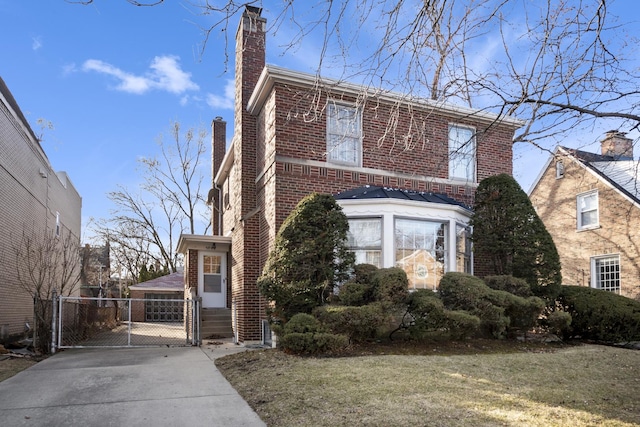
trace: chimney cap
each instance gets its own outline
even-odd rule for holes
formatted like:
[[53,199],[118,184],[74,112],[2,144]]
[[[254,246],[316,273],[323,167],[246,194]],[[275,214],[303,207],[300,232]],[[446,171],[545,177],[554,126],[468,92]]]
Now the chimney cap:
[[246,13],[258,16],[261,16],[262,8],[248,5],[245,6],[246,10]]
[[217,121],[221,121],[224,119],[220,116],[216,116],[214,120]]

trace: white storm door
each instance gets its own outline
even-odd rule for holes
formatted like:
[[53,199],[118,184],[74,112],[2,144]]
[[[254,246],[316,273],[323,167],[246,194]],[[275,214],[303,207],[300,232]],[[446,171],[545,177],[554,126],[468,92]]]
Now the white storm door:
[[226,253],[199,252],[198,294],[202,299],[202,307],[226,307]]

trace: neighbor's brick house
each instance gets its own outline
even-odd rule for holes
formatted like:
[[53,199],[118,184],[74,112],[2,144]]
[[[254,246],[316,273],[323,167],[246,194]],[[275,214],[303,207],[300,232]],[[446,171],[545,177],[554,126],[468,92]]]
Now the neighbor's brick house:
[[14,247],[19,244],[23,233],[36,237],[48,233],[59,234],[69,231],[78,240],[78,249],[81,224],[81,198],[66,173],[54,171],[38,140],[4,81],[0,77],[0,260],[2,260],[2,274],[0,278],[0,341],[25,332],[25,323],[29,323],[33,328],[33,301],[30,295],[19,285]]
[[[368,262],[384,267],[399,265],[407,270],[413,288],[433,288],[444,271],[473,271],[467,226],[477,182],[488,176],[512,172],[512,137],[520,122],[479,111],[393,93],[368,90],[362,86],[330,80],[265,64],[265,21],[258,8],[246,7],[236,35],[234,132],[230,147],[226,149],[226,124],[220,117],[213,121],[213,187],[210,195],[213,211],[214,236],[182,235],[179,249],[186,257],[186,286],[203,289],[203,282],[210,281],[210,290],[226,292],[225,305],[234,310],[234,330],[240,342],[261,341],[265,302],[259,295],[256,284],[280,226],[290,212],[303,197],[313,192],[334,194],[350,221],[350,244],[359,262]],[[202,254],[223,253],[229,251],[225,268],[215,254],[213,258]],[[229,281],[220,280],[216,274],[228,275]]]
[[530,191],[530,199],[553,239],[560,256],[564,284],[593,287],[615,292],[624,296],[637,298],[640,294],[640,183],[638,172],[640,162],[634,161],[632,141],[619,132],[611,131],[601,140],[601,153],[592,153],[558,146],[548,160]]

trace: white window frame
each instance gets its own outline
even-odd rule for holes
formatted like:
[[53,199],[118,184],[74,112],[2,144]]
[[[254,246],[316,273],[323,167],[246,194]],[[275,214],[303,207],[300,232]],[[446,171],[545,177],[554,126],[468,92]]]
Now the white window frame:
[[[472,127],[456,124],[449,124],[448,135],[449,165],[449,178],[453,180],[461,180],[469,182],[476,182],[477,156],[476,129]],[[463,141],[457,134],[459,131],[470,132],[471,136]],[[464,175],[459,171],[464,170]]]
[[[402,260],[397,258],[399,249],[408,250],[414,249],[415,251],[424,250],[437,262],[442,262],[443,275],[450,270],[449,261],[449,250],[451,245],[449,231],[450,223],[447,221],[442,221],[411,217],[395,216],[393,223],[394,249],[394,266],[405,269]],[[433,229],[433,243],[432,247],[425,247],[419,244],[420,233],[406,236],[414,241],[415,244],[400,248],[398,244],[398,234],[399,222],[405,222],[419,224],[427,224],[438,227]],[[425,277],[423,282],[419,285],[410,281],[410,289],[429,289],[436,290],[439,283],[435,277]],[[438,240],[442,238],[442,246],[438,247]],[[415,266],[417,274],[420,266]],[[440,227],[442,227],[442,236],[440,236]]]
[[564,164],[562,160],[558,160],[555,165],[556,173],[556,179],[560,179],[563,178],[565,173]]
[[[577,195],[576,200],[576,207],[577,229],[582,230],[597,228],[599,227],[599,199],[598,190],[592,190],[587,192],[583,193]],[[584,224],[583,219],[583,214],[595,211],[596,216],[595,223]],[[593,197],[595,195],[595,208],[586,208],[584,201],[588,198]]]
[[[326,138],[327,161],[333,163],[354,166],[362,166],[362,110],[356,106],[337,102],[329,100],[327,107]],[[348,120],[339,116],[340,110],[354,114],[355,120]],[[353,159],[347,159],[345,154],[347,154]],[[347,123],[339,123],[344,119]],[[351,144],[355,145],[353,147],[347,146]]]
[[591,287],[594,288],[616,293],[616,294],[620,294],[621,284],[621,273],[620,254],[608,254],[608,255],[591,256]]
[[[384,264],[383,255],[383,241],[382,243],[383,228],[382,217],[350,217],[348,219],[350,227],[356,222],[361,221],[376,221],[379,226],[379,234],[377,237],[377,244],[362,245],[358,246],[352,236],[351,230],[348,235],[348,240],[349,248],[356,256],[356,263],[367,263],[375,265],[379,268],[382,268]],[[377,252],[378,262],[372,262],[370,256],[374,255]],[[362,260],[362,257],[358,257],[359,253],[364,256],[365,260]]]

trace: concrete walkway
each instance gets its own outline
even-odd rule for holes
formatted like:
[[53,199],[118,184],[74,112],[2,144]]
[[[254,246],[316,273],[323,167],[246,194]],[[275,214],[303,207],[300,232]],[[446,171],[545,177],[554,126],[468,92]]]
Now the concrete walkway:
[[74,349],[61,352],[0,383],[0,424],[8,426],[200,426],[266,426],[219,372],[212,359],[233,352],[245,350],[230,343],[217,342],[201,347],[98,349]]

